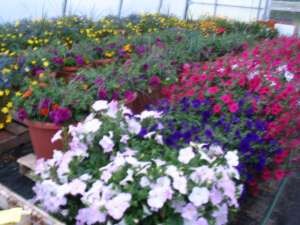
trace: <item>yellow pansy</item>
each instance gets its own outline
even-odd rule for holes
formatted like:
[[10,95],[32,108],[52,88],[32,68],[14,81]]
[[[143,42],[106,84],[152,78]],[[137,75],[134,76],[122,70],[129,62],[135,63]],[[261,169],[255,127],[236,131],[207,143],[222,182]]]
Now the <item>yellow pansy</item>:
[[26,42],[31,45],[34,44],[34,41],[30,39]]
[[32,65],[35,65],[36,63],[35,59],[34,61],[33,59],[31,62]]
[[4,124],[2,123],[0,123],[0,129],[3,129],[4,128]]
[[12,71],[11,70],[7,68],[3,68],[1,72],[3,73],[1,74],[8,74]]
[[0,97],[4,95],[4,91],[0,91]]
[[5,88],[5,93],[7,97],[10,93],[10,90],[6,89]]
[[10,110],[6,107],[3,107],[1,110],[2,113],[7,114],[9,111]]
[[48,67],[49,66],[49,62],[48,61],[44,61],[43,64],[44,67]]
[[32,81],[31,84],[33,86],[37,85],[39,83],[36,81]]
[[22,95],[22,93],[18,91],[19,92],[17,92],[14,94],[18,97]]
[[6,117],[6,121],[4,122],[8,123],[11,123],[12,121],[12,117],[13,116],[9,115]]
[[8,102],[6,106],[8,108],[12,108],[13,107],[13,103],[12,102]]
[[114,55],[115,54],[114,51],[107,51],[107,53],[106,51],[104,55],[108,58],[112,58]]

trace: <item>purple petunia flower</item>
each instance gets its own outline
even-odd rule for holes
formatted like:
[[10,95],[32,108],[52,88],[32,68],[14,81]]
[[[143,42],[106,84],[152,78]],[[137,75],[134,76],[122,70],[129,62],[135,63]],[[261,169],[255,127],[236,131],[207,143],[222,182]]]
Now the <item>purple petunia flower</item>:
[[59,108],[55,110],[50,112],[50,117],[51,121],[58,125],[63,123],[67,121],[72,118],[72,113],[68,108],[62,107],[60,108]]
[[137,54],[142,55],[146,52],[146,48],[142,45],[138,46],[136,46],[135,49]]
[[98,77],[94,80],[94,84],[98,86],[100,86],[104,84],[104,80],[100,77]]
[[28,115],[25,109],[24,108],[20,108],[17,113],[17,117],[21,120],[23,120],[29,117],[28,116]]
[[159,77],[155,75],[151,77],[149,81],[149,85],[153,87],[155,86],[159,86],[161,83],[161,81]]
[[130,103],[134,101],[137,97],[137,94],[134,92],[130,91],[126,91],[124,94],[125,99],[126,103]]
[[59,57],[53,57],[52,60],[53,63],[60,65],[62,65],[64,62],[63,58]]
[[41,100],[40,101],[38,105],[38,109],[49,109],[52,104],[52,100],[49,98],[45,98]]
[[97,95],[99,100],[106,100],[108,97],[107,92],[105,88],[99,88],[98,91]]
[[85,63],[85,62],[82,56],[78,55],[75,57],[76,64],[80,66],[84,65]]

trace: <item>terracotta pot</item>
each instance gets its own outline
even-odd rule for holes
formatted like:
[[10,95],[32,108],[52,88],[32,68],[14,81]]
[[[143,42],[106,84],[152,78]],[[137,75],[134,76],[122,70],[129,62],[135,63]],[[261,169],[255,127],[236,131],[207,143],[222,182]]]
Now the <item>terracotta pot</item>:
[[58,78],[62,78],[66,81],[64,82],[69,82],[71,80],[76,76],[76,72],[80,69],[80,67],[74,66],[70,67],[72,66],[66,66],[68,67],[63,67],[61,70],[56,73],[55,77]]
[[110,64],[116,61],[113,57],[112,59],[104,59],[94,60],[92,64],[93,64],[93,67],[97,67],[102,66],[109,64]]
[[160,100],[164,97],[163,96],[161,93],[161,87],[159,86],[157,87],[153,87],[151,91],[151,93],[138,93],[137,97],[133,102],[129,103],[126,104],[127,107],[131,109],[133,113],[138,114],[145,110],[148,105],[154,105]]
[[52,144],[51,140],[54,135],[61,127],[56,125],[52,123],[42,122],[27,120],[26,119],[25,124],[28,126],[31,140],[35,154],[37,158],[43,158],[48,159],[52,158],[54,149],[62,150],[63,149],[63,145],[62,141],[57,141],[53,143]]

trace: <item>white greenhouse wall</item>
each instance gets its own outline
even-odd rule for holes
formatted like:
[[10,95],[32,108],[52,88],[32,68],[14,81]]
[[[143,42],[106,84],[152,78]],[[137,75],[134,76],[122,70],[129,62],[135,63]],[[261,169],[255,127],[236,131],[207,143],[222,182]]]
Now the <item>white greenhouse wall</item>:
[[[267,0],[195,0],[190,4],[187,16],[195,19],[203,16],[214,15],[221,16],[246,21],[256,20],[258,15],[259,20],[263,17],[264,9],[260,10],[260,12],[256,9],[248,9],[244,7],[258,7],[260,3],[262,9],[264,8]],[[44,17],[50,18],[57,17],[62,15],[62,5],[63,0],[0,0],[0,23],[6,22],[10,22],[24,18],[37,19]],[[120,0],[68,0],[67,14],[71,14],[84,15],[96,19],[109,15],[118,15],[119,6]],[[123,4],[121,16],[126,16],[135,13],[146,13],[144,12],[154,13],[158,11],[160,0],[123,0]],[[175,15],[181,18],[183,17],[186,3],[186,0],[163,0],[160,10],[161,13]],[[225,5],[243,6],[243,8],[228,6]],[[216,2],[219,4],[215,9],[214,5]]]

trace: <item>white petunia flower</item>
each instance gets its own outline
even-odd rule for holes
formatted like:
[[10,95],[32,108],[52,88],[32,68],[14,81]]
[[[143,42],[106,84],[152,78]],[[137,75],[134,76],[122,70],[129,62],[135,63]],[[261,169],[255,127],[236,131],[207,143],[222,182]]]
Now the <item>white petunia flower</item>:
[[195,153],[193,152],[193,148],[191,147],[188,147],[181,149],[179,152],[178,160],[183,163],[186,164],[188,164],[190,161],[191,160],[195,157]]
[[143,111],[139,116],[142,121],[147,118],[160,118],[162,114],[162,112],[152,111]]
[[96,119],[90,119],[92,120],[87,120],[81,125],[83,125],[82,130],[82,132],[86,134],[93,133],[97,132],[100,128],[102,124],[102,122],[100,120]]
[[99,100],[97,101],[92,105],[92,109],[97,112],[100,111],[108,109],[108,102],[104,100]]
[[115,197],[107,202],[105,206],[109,215],[113,218],[113,219],[118,220],[122,218],[125,212],[130,206],[130,202],[132,197],[130,193],[120,193]]
[[53,143],[57,141],[62,139],[61,133],[62,135],[62,130],[58,130],[60,131],[57,131],[54,135],[51,140],[51,143]]
[[198,188],[200,187],[194,187],[191,194],[189,195],[188,199],[197,207],[201,206],[201,205],[205,204],[209,201],[209,197],[210,193],[208,189],[204,187]]
[[134,118],[130,119],[131,118],[126,118],[126,121],[128,125],[128,131],[132,134],[139,134],[142,128],[141,124],[136,120]]
[[225,156],[225,158],[227,161],[229,165],[233,167],[238,166],[239,162],[239,159],[237,151],[228,151]]
[[105,153],[111,152],[113,149],[115,145],[112,139],[113,135],[111,131],[110,133],[110,136],[104,135],[102,139],[99,142],[100,145],[103,149]]

